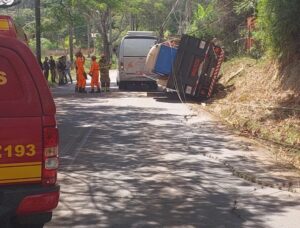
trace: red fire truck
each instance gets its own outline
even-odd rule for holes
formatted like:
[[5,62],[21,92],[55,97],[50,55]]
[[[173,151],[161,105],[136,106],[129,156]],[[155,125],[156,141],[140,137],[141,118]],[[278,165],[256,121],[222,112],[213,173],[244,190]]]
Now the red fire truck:
[[27,39],[22,30],[18,28],[10,17],[6,16],[0,16],[0,227],[42,227],[47,222],[51,220],[52,214],[52,210],[57,207],[59,199],[59,187],[56,183],[57,179],[58,157],[58,131],[55,118],[56,108],[53,99],[39,65],[35,57],[27,45]]

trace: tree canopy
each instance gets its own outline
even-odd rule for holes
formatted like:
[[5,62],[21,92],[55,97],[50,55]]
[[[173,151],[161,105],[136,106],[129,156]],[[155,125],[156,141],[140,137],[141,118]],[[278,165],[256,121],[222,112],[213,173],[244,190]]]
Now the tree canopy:
[[[152,0],[41,0],[42,32],[42,41],[46,48],[66,49],[73,45],[74,49],[96,47],[98,52],[102,52],[111,55],[112,50],[119,42],[121,37],[129,30],[152,30],[162,37],[168,35],[179,35],[186,33],[206,39],[217,38],[231,56],[239,54],[244,47],[244,41],[249,35],[246,26],[247,17],[252,16],[256,18],[256,28],[252,35],[257,45],[253,48],[258,48],[261,53],[268,53],[279,59],[290,59],[294,56],[299,56],[300,38],[300,0],[285,1],[271,0]],[[1,9],[0,13],[12,14],[16,21],[21,25],[33,41],[35,37],[34,1],[24,1],[9,9]]]

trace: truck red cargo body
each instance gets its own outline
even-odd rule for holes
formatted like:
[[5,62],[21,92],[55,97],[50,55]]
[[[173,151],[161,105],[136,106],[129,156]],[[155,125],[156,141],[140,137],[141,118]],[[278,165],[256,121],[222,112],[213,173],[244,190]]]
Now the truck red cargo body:
[[[58,160],[58,134],[55,117],[56,110],[54,102],[46,81],[42,73],[39,65],[31,51],[25,44],[24,37],[20,37],[16,27],[10,17],[0,16],[0,128],[0,196],[0,209],[4,208],[7,210],[0,210],[0,224],[43,224],[51,219],[51,211],[58,205],[59,187],[56,183]],[[38,198],[40,201],[41,205],[36,204]]]

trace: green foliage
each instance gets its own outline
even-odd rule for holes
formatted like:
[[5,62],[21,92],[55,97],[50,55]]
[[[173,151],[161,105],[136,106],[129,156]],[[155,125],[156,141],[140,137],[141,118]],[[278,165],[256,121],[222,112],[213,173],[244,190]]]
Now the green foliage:
[[[100,34],[94,41],[94,46],[99,50],[107,52],[110,44],[117,45],[121,38],[130,29],[143,30],[152,30],[162,35],[169,36],[185,32],[191,35],[209,40],[215,37],[220,41],[230,56],[238,55],[244,47],[244,38],[248,36],[248,31],[245,27],[247,17],[254,14],[257,18],[257,30],[253,32],[256,42],[251,54],[257,58],[266,52],[282,59],[289,59],[299,54],[300,46],[300,0],[294,0],[192,0],[180,1],[174,0],[47,0],[42,0],[42,41],[43,49],[51,49],[55,47],[66,48],[69,44],[68,37],[70,33],[69,28],[73,27],[75,42],[75,48],[81,47],[86,49],[88,37],[87,25],[91,25],[91,32]],[[34,1],[22,1],[22,3],[4,11],[13,16],[17,23],[22,26],[30,39],[34,39],[35,35],[34,6]]]
[[191,25],[188,29],[188,34],[198,37],[208,39],[212,39],[218,32],[217,33],[217,28],[213,26],[214,21],[217,19],[217,16],[213,10],[215,6],[215,2],[211,2],[206,6],[199,4],[198,5],[197,9],[194,14],[193,22]]
[[199,4],[194,12],[193,19],[191,24],[188,28],[187,33],[194,36],[207,40],[211,40],[212,38],[216,38],[220,41],[221,45],[225,47],[227,55],[233,56],[239,53],[240,49],[244,47],[244,45],[240,43],[236,43],[235,41],[240,39],[240,32],[239,27],[241,24],[245,24],[245,20],[246,18],[242,15],[238,15],[234,10],[234,6],[233,1],[229,0],[213,0],[205,4]]
[[258,20],[259,30],[256,35],[256,36],[261,42],[265,50],[270,52],[274,57],[279,57],[283,60],[288,60],[294,56],[300,54],[296,52],[300,47],[300,1],[298,0],[281,1],[275,0],[260,0],[258,6]]
[[168,15],[173,6],[174,0],[155,0],[157,1],[149,0],[127,0],[128,13],[135,16],[135,21],[137,24],[137,29],[140,30],[148,30],[159,31],[161,27]]
[[256,11],[258,0],[236,0],[234,4],[234,9],[237,14],[241,15],[242,14],[253,15],[257,12]]
[[[55,44],[54,44],[49,40],[45,38],[41,38],[41,46],[46,50],[52,50],[56,48],[57,48]],[[29,45],[32,50],[35,51],[36,46],[36,42],[35,39],[31,39],[29,42]]]
[[198,4],[198,7],[195,13],[195,15],[196,19],[201,20],[213,19],[213,5],[212,3],[210,4],[206,7],[205,7],[200,4]]

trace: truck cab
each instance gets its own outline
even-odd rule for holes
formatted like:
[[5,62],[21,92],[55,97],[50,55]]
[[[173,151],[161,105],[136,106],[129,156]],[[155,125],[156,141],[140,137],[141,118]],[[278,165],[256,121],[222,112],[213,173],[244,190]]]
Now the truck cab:
[[36,58],[26,44],[26,36],[15,25],[11,17],[5,16],[0,16],[0,221],[1,227],[42,227],[47,222],[51,220],[52,214],[52,210],[57,207],[59,199],[59,186],[56,182],[57,178],[58,158],[58,131],[55,117],[56,109],[54,101]]

